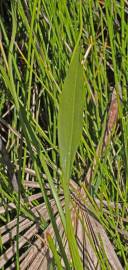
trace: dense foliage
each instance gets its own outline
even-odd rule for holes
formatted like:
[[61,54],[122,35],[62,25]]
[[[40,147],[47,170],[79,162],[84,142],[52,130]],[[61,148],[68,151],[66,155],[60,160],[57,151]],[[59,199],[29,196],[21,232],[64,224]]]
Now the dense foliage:
[[[16,0],[7,1],[1,0],[0,7],[0,146],[0,269],[66,269],[128,269],[128,127],[128,29],[127,25],[128,15],[128,3],[124,0],[119,1],[67,0]],[[81,123],[83,123],[82,134],[81,133]]]

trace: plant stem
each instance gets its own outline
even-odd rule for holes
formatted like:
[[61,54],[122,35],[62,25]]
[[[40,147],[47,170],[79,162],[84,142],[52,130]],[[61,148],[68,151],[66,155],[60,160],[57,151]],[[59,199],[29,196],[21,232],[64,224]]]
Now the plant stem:
[[83,268],[81,260],[79,254],[78,248],[75,237],[74,233],[74,229],[72,223],[71,217],[70,204],[71,198],[70,200],[70,195],[68,181],[63,180],[63,184],[65,200],[65,208],[66,226],[66,231],[69,247],[73,263],[73,265],[74,269],[79,270],[83,270]]

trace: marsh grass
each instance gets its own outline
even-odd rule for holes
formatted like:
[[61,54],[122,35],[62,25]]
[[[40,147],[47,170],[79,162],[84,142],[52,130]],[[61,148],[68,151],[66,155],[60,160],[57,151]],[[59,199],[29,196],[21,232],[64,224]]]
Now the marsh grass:
[[[1,87],[0,94],[0,133],[2,141],[6,149],[8,158],[14,168],[13,174],[19,183],[19,190],[18,194],[12,187],[8,172],[8,167],[1,154],[0,159],[0,251],[1,255],[0,262],[0,269],[66,269],[128,269],[128,221],[127,217],[128,209],[128,110],[127,100],[128,56],[128,29],[127,25],[128,15],[128,8],[127,1],[82,1],[82,20],[83,24],[81,33],[80,1],[47,1],[43,0],[17,1],[1,1],[0,36],[0,83]],[[66,203],[63,181],[63,168],[60,160],[61,150],[58,143],[58,113],[60,109],[60,99],[65,79],[68,75],[71,60],[80,34],[80,57],[83,71],[84,95],[83,129],[78,148],[78,142],[74,147],[77,151],[70,176],[71,180],[67,179],[66,189],[69,195],[68,201],[71,223],[71,237],[76,243],[71,247],[70,234],[67,230]],[[114,89],[118,114],[112,127],[108,131],[109,110]],[[74,107],[76,115],[75,122],[77,117],[77,101]],[[105,132],[109,133],[105,144]],[[70,113],[66,116],[68,124]],[[69,137],[71,130],[66,130]],[[79,131],[74,129],[73,134]],[[89,181],[86,181],[89,174]]]

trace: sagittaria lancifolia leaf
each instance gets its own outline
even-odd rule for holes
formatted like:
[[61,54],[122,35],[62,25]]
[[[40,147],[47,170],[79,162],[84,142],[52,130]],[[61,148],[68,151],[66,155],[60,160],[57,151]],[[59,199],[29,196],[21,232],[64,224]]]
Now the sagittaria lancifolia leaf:
[[84,95],[85,97],[84,88],[83,69],[81,64],[80,61],[80,48],[79,46],[74,50],[73,54],[67,75],[65,80],[64,83],[60,100],[59,114],[58,119],[58,134],[60,154],[61,165],[64,178],[68,180],[70,176],[73,163],[77,149],[77,148],[79,144],[82,131],[83,116],[84,102]]

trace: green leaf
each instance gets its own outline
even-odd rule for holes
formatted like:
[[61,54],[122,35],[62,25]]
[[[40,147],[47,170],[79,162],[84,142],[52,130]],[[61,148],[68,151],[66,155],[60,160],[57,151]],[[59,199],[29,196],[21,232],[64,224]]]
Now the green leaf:
[[74,51],[67,75],[64,83],[61,97],[60,102],[60,106],[58,120],[58,135],[59,141],[60,155],[61,165],[64,176],[64,178],[68,180],[70,176],[73,163],[77,149],[77,148],[79,144],[82,131],[83,112],[84,104],[84,100],[83,77],[83,70],[80,61],[80,47],[79,49],[78,45]]

